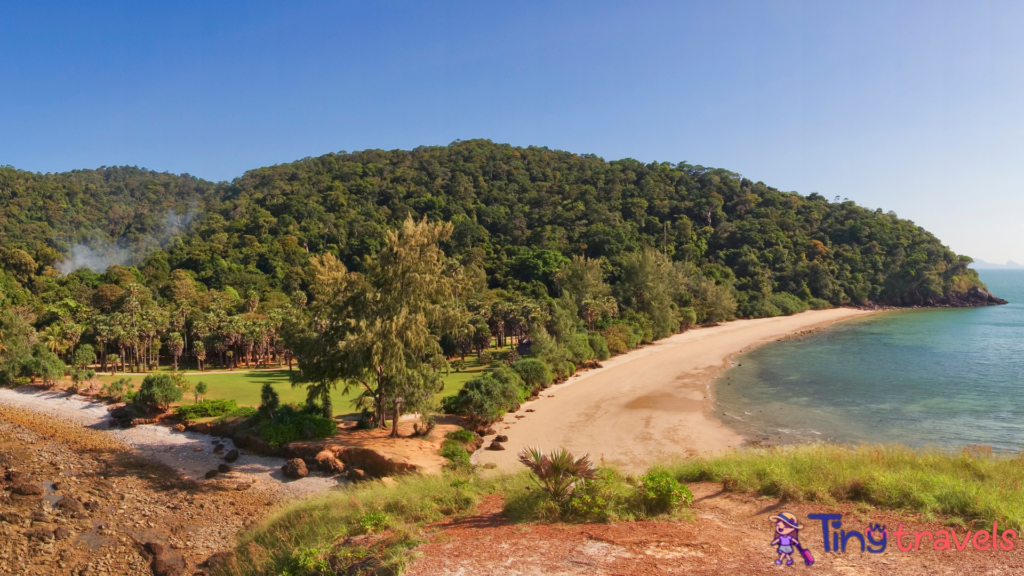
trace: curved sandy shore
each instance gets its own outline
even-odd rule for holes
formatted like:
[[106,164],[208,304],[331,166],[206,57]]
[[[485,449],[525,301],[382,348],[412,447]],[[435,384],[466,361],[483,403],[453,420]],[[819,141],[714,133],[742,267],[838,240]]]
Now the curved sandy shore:
[[516,414],[507,414],[496,427],[498,433],[509,436],[505,451],[477,451],[473,462],[480,464],[494,463],[501,469],[517,469],[516,453],[525,446],[538,446],[546,450],[563,447],[577,454],[589,453],[595,462],[615,465],[624,470],[637,472],[672,456],[714,453],[740,445],[745,440],[711,415],[712,403],[710,392],[712,382],[728,365],[730,358],[751,348],[800,332],[829,325],[838,321],[872,313],[864,310],[840,308],[805,312],[792,316],[736,321],[713,327],[696,329],[670,337],[640,349],[605,361],[601,369],[589,370],[543,392],[539,399],[525,403]]

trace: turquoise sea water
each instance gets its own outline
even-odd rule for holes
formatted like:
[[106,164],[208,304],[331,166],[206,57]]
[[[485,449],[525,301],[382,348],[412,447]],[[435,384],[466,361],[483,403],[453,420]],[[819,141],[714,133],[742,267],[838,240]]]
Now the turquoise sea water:
[[716,384],[716,416],[745,437],[777,443],[817,440],[844,442],[897,442],[914,446],[990,445],[1002,451],[1024,449],[1024,270],[980,271],[981,278],[995,295],[1010,301],[1010,305],[967,309],[936,309],[889,312],[837,324],[812,336],[765,345],[737,359],[740,365],[726,372]]

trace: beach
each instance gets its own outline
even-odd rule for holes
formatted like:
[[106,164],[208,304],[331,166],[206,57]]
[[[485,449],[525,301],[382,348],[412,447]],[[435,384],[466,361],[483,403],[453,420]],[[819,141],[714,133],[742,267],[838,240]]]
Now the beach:
[[780,317],[736,321],[681,333],[603,362],[602,367],[575,375],[566,382],[543,391],[537,399],[524,403],[517,412],[508,414],[495,427],[497,434],[509,436],[503,451],[481,450],[474,455],[475,464],[493,464],[503,471],[520,468],[515,455],[524,447],[536,446],[546,450],[563,447],[578,455],[588,453],[596,464],[614,465],[626,471],[639,472],[668,458],[715,453],[742,445],[745,440],[713,416],[714,401],[712,383],[739,354],[761,345],[795,334],[822,328],[843,320],[871,314],[869,310],[838,308]]

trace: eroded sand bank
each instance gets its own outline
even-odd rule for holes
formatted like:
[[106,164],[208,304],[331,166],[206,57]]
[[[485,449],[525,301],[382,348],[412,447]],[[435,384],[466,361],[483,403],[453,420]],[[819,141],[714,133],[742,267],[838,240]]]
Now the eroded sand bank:
[[841,308],[806,312],[792,316],[736,321],[713,327],[690,330],[604,362],[602,368],[584,372],[565,383],[543,391],[539,399],[525,403],[516,414],[509,414],[495,427],[498,433],[509,436],[505,451],[481,451],[474,455],[474,462],[481,464],[494,463],[501,469],[517,469],[516,454],[525,446],[538,446],[546,450],[562,446],[576,454],[589,453],[596,463],[613,464],[627,471],[639,471],[673,456],[713,453],[740,445],[745,440],[712,416],[711,382],[726,368],[731,357],[757,346],[795,333],[826,326],[838,321],[872,313],[864,310]]

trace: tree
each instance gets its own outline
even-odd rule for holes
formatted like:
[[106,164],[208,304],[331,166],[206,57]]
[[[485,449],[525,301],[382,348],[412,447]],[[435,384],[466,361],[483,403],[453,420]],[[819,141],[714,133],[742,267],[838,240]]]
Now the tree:
[[172,332],[168,337],[168,341],[167,343],[168,349],[173,358],[174,370],[178,370],[178,361],[184,350],[184,344],[182,336],[177,332]]
[[195,402],[197,403],[203,401],[208,388],[207,384],[202,381],[198,381],[194,388]]
[[177,386],[172,377],[166,374],[153,374],[145,377],[134,399],[135,403],[148,408],[156,408],[165,412],[172,403],[179,401],[183,396],[182,389]]
[[90,344],[82,344],[75,352],[73,358],[73,365],[80,370],[92,364],[95,360],[95,350]]
[[667,256],[651,248],[644,249],[624,255],[621,261],[621,270],[616,288],[619,301],[623,306],[647,315],[653,323],[653,339],[663,338],[678,331],[679,325],[672,296],[677,286],[671,262]]
[[263,417],[272,419],[276,413],[280,405],[279,395],[270,382],[265,382],[261,388],[261,403],[258,411]]
[[453,296],[449,278],[444,275],[444,255],[437,244],[451,235],[451,224],[434,224],[407,219],[399,231],[387,233],[385,247],[366,266],[365,273],[351,272],[330,253],[313,258],[312,264],[315,274],[312,320],[307,330],[292,337],[300,371],[294,382],[312,384],[324,389],[344,381],[345,391],[355,384],[365,389],[361,399],[373,406],[376,425],[385,426],[385,409],[392,411],[392,438],[398,435],[398,420],[403,409],[415,409],[428,399],[441,383],[437,368],[444,364],[438,338],[450,318]]
[[198,367],[200,372],[204,372],[204,364],[206,357],[206,351],[204,342],[201,340],[195,340],[193,343],[193,352],[197,360]]

